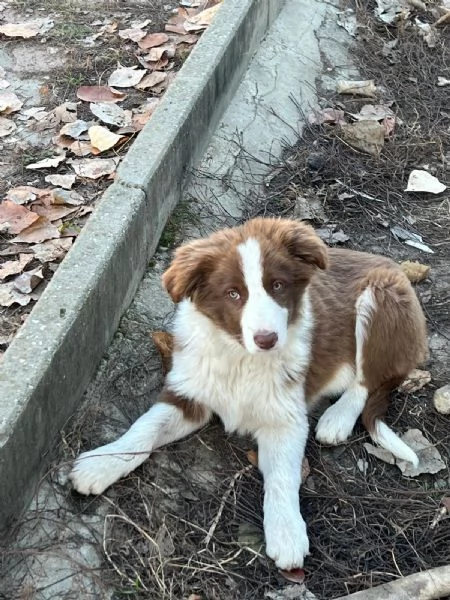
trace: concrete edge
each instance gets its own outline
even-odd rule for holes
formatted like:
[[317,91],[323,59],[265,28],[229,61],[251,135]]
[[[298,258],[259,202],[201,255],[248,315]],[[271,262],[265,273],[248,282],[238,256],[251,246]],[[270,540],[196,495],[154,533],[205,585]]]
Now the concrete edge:
[[40,477],[48,463],[48,455],[58,432],[74,411],[138,286],[149,260],[154,252],[169,215],[179,200],[186,173],[201,156],[262,37],[282,7],[283,0],[224,0],[216,19],[198,43],[147,125],[137,138],[119,169],[117,179],[104,194],[100,203],[0,362],[0,526],[0,532],[7,529],[28,505]]

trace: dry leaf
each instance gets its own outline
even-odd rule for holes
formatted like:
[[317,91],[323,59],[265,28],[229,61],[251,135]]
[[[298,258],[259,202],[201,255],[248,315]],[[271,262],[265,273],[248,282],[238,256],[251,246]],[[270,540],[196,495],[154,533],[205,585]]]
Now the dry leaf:
[[186,31],[197,31],[205,28],[212,23],[215,16],[221,5],[220,3],[206,9],[202,11],[196,15],[188,18],[183,25]]
[[73,242],[73,238],[62,238],[60,239],[55,239],[42,243],[34,245],[32,248],[34,255],[39,261],[43,263],[53,261],[57,261],[63,258],[68,250],[69,250]]
[[328,244],[344,243],[350,239],[349,236],[344,233],[342,229],[336,230],[336,224],[328,224],[323,227],[316,230],[316,234],[323,240]]
[[308,123],[320,125],[325,123],[342,124],[346,123],[344,111],[331,108],[327,108],[315,111],[308,116]]
[[393,111],[388,107],[384,105],[379,105],[367,104],[362,107],[359,113],[350,113],[352,117],[358,120],[372,120],[381,121],[388,117],[395,117]]
[[344,80],[338,82],[336,88],[338,93],[373,97],[376,93],[376,89],[375,84],[373,80],[369,80],[353,81]]
[[17,128],[16,124],[12,121],[3,117],[0,117],[0,137],[5,137],[9,135],[14,132]]
[[436,194],[441,193],[447,189],[447,186],[443,184],[435,177],[425,170],[413,170],[410,174],[408,180],[407,187],[405,191],[410,192],[424,192]]
[[90,142],[76,140],[72,142],[68,149],[77,156],[81,156],[83,157],[93,153],[93,148]]
[[76,121],[77,117],[77,103],[73,102],[65,102],[54,109],[54,112],[59,121],[62,122],[67,123]]
[[19,260],[7,261],[0,265],[0,279],[3,280],[7,277],[21,273],[26,266],[33,260],[33,255],[29,254],[19,254]]
[[118,32],[119,37],[126,40],[130,40],[135,42],[139,42],[141,40],[146,36],[146,32],[139,28],[130,28],[126,29],[120,30]]
[[52,158],[44,159],[35,163],[32,163],[26,166],[26,169],[39,169],[56,167],[62,162],[66,159],[66,155],[64,152],[63,154],[56,156]]
[[135,67],[120,67],[113,72],[110,76],[107,83],[111,86],[115,86],[120,88],[125,87],[133,87],[139,83],[146,73],[145,69],[140,70]]
[[422,370],[418,369],[415,369],[410,372],[405,380],[401,384],[398,388],[399,391],[405,393],[413,393],[420,390],[428,384],[431,380],[431,375],[429,371]]
[[10,23],[0,26],[0,32],[9,37],[15,37],[30,38],[46,32],[54,26],[53,21],[48,18],[44,18],[40,19],[35,19],[34,21],[19,23]]
[[107,86],[81,86],[77,91],[77,97],[82,100],[92,102],[116,102],[123,101],[128,95],[124,93]]
[[2,231],[12,234],[18,234],[38,220],[38,216],[26,208],[13,202],[5,200],[0,203],[0,223]]
[[167,78],[167,73],[159,71],[154,71],[144,77],[141,81],[135,88],[145,90],[143,89],[151,88],[164,82]]
[[91,103],[90,108],[91,112],[96,116],[103,122],[107,124],[111,124],[120,127],[127,125],[129,121],[127,117],[127,114],[122,108],[115,104],[111,103]]
[[346,124],[341,126],[342,137],[348,144],[357,149],[365,152],[374,156],[378,156],[383,148],[385,135],[385,128],[377,122],[368,120],[370,121],[361,121],[351,124]]
[[33,290],[43,279],[42,266],[37,268],[32,270],[33,271],[26,272],[20,275],[13,281],[13,285],[20,293],[25,294],[30,294]]
[[36,204],[32,207],[32,211],[40,216],[45,217],[51,222],[56,221],[63,219],[67,216],[77,211],[77,207],[54,204],[50,205],[44,205]]
[[6,194],[6,199],[17,204],[26,204],[35,200],[36,198],[44,193],[47,193],[47,190],[42,190],[29,186],[20,186],[10,189]]
[[40,243],[50,239],[55,239],[60,237],[60,233],[56,226],[52,224],[49,220],[34,213],[33,213],[37,218],[32,225],[25,229],[11,241],[16,243],[20,242],[27,243]]
[[19,111],[23,106],[23,102],[18,98],[16,94],[12,92],[7,91],[5,92],[0,92],[0,112],[5,114],[9,114],[13,112]]
[[63,189],[59,188],[55,188],[55,189],[51,191],[50,204],[60,205],[63,204],[77,206],[83,205],[85,201],[83,197],[78,193],[76,191]]
[[90,179],[97,179],[106,175],[109,175],[115,172],[120,159],[116,157],[116,158],[73,159],[67,162],[71,165],[77,175]]
[[68,136],[74,139],[78,139],[87,131],[89,127],[89,123],[80,119],[68,123],[64,125],[61,129],[59,133],[60,136]]
[[450,79],[447,79],[441,76],[438,76],[437,81],[437,86],[440,87],[444,87],[450,85]]
[[45,176],[45,181],[53,185],[61,187],[68,190],[74,185],[76,178],[75,174],[68,173],[70,174],[57,174],[49,175]]
[[119,135],[112,132],[106,128],[102,126],[97,125],[89,128],[88,132],[92,146],[97,149],[101,152],[108,150],[116,145],[124,136]]
[[160,101],[160,98],[149,98],[147,102],[139,107],[133,115],[132,120],[132,124],[136,131],[141,131],[150,118]]
[[0,284],[0,306],[8,307],[15,303],[16,301],[12,295],[13,286],[13,282],[6,283]]
[[146,36],[138,42],[139,47],[144,50],[147,50],[165,43],[169,40],[169,36],[165,33],[153,33]]
[[405,261],[400,264],[402,269],[412,283],[418,283],[422,281],[428,277],[431,267],[420,263],[415,261]]

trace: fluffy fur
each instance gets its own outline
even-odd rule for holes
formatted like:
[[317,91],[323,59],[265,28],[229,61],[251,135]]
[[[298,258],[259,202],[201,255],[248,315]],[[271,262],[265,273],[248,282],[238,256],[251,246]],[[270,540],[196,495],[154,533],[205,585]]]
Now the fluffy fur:
[[415,293],[399,266],[387,258],[344,250],[328,249],[306,223],[275,219],[254,219],[240,227],[224,230],[180,247],[162,281],[178,308],[175,319],[172,363],[159,401],[115,442],[79,456],[70,475],[75,489],[84,494],[98,494],[142,463],[154,449],[188,435],[205,424],[214,412],[221,418],[226,430],[252,434],[258,445],[258,464],[264,478],[264,524],[267,553],[282,570],[302,566],[310,547],[299,504],[301,468],[308,431],[308,408],[321,396],[340,395],[340,399],[323,413],[316,430],[317,440],[330,445],[346,441],[360,415],[372,438],[400,458],[418,464],[417,455],[381,420],[386,411],[389,394],[426,355],[426,335],[425,320]]

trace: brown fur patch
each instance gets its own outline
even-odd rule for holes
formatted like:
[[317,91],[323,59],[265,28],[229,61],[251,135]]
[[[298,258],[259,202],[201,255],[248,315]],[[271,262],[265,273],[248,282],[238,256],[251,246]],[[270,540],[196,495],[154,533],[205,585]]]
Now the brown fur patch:
[[165,386],[162,391],[158,402],[163,402],[174,406],[181,410],[185,418],[190,421],[199,423],[203,422],[206,416],[206,410],[203,405],[186,397],[178,395]]

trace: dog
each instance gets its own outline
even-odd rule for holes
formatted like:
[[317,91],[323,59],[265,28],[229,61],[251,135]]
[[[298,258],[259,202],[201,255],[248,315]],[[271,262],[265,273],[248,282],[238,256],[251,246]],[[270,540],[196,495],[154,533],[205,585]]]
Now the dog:
[[427,355],[426,323],[422,309],[409,280],[398,265],[388,258],[344,249],[328,248],[309,225],[298,221],[273,218],[255,218],[238,227],[225,229],[179,247],[161,281],[177,307],[173,328],[174,343],[171,367],[158,401],[116,441],[78,456],[70,476],[74,489],[83,494],[98,494],[142,464],[153,450],[187,436],[206,424],[214,412],[221,418],[226,431],[253,434],[258,446],[258,465],[264,480],[264,528],[267,554],[283,571],[301,567],[309,550],[308,532],[300,511],[299,494],[302,464],[308,432],[308,410],[323,396],[340,396],[317,421],[316,439],[326,445],[340,444],[349,437],[360,414],[372,440],[399,458],[418,465],[418,457],[383,421],[391,393]]

